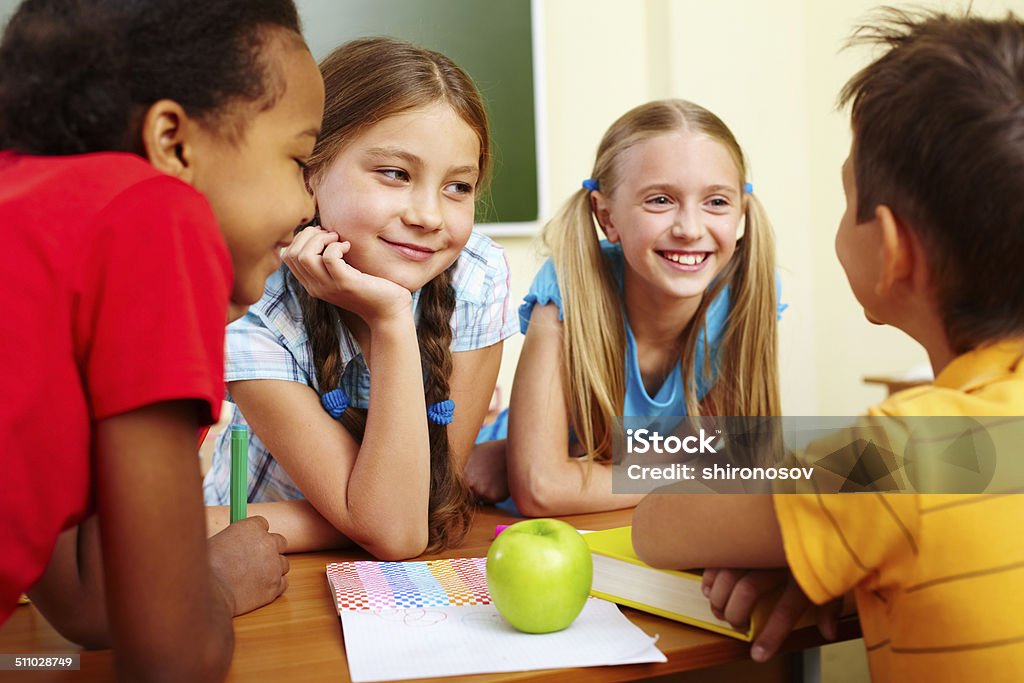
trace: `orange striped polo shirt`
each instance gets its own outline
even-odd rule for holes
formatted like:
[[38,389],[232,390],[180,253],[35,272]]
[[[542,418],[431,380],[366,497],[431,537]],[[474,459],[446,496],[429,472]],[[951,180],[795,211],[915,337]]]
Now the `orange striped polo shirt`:
[[[775,495],[774,502],[790,567],[802,588],[819,605],[854,589],[874,683],[921,681],[932,683],[975,681],[1024,681],[1024,494],[1003,495],[831,494]],[[941,372],[932,385],[900,392],[867,412],[872,416],[1024,416],[1024,339],[992,345],[960,356]],[[998,451],[1001,458],[1024,458],[1024,443]]]

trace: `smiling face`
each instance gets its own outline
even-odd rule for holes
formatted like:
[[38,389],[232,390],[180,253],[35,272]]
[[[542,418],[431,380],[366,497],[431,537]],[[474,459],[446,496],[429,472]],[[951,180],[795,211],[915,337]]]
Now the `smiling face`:
[[388,117],[358,134],[344,146],[314,184],[321,226],[353,244],[345,260],[359,271],[391,280],[414,292],[453,264],[469,238],[473,225],[476,186],[479,178],[480,141],[471,127],[447,104],[435,103]]
[[262,296],[266,278],[280,265],[279,250],[291,241],[294,228],[312,219],[314,206],[303,177],[304,165],[312,152],[323,114],[324,98],[323,80],[306,46],[291,35],[276,37],[267,44],[264,60],[278,70],[286,89],[269,109],[238,114],[244,122],[240,140],[229,140],[218,130],[203,130],[196,141],[197,160],[193,185],[206,195],[217,219],[231,255],[235,273],[231,301],[236,310],[254,303]]
[[609,240],[621,243],[626,264],[625,275],[627,288],[638,286],[650,294],[675,300],[699,298],[735,252],[738,224],[742,214],[741,182],[737,166],[725,146],[704,135],[679,130],[643,140],[624,152],[618,162],[615,175],[622,180],[610,196],[595,192],[597,216]]

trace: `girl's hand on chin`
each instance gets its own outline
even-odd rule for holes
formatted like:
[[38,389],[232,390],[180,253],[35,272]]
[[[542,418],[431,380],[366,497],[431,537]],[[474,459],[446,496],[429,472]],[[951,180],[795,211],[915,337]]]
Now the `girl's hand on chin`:
[[311,226],[304,229],[282,253],[282,259],[310,295],[356,314],[372,327],[376,323],[411,311],[411,293],[403,287],[386,279],[365,274],[352,267],[344,258],[351,247],[351,243],[340,241],[339,235],[316,226]]

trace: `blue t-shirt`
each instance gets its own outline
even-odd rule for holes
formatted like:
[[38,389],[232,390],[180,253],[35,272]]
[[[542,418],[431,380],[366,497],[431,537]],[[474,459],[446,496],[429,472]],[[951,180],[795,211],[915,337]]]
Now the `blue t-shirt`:
[[[640,371],[635,340],[629,321],[625,319],[627,347],[625,361],[626,387],[623,416],[683,416],[687,414],[680,360],[676,363],[657,392],[652,397],[644,385]],[[730,306],[729,288],[725,287],[709,306],[706,313],[704,331],[698,338],[695,351],[696,397],[701,401],[714,384],[717,376],[718,353],[725,330]],[[553,261],[549,259],[541,266],[519,308],[520,328],[525,335],[534,305],[556,304],[562,319],[563,304]],[[624,257],[620,244],[601,241],[601,248],[611,267],[621,291],[623,284]],[[507,409],[492,423],[483,427],[477,442],[507,438]],[[710,349],[710,379],[704,379],[702,369]],[[779,306],[779,312],[786,306]]]

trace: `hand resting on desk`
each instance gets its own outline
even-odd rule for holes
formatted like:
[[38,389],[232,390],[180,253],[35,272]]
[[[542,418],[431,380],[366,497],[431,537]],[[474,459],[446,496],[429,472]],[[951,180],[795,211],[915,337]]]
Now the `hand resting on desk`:
[[[97,518],[94,514],[79,525],[62,533],[57,542],[47,568],[40,580],[30,589],[29,595],[36,607],[62,636],[89,649],[103,649],[111,647]],[[261,517],[253,517],[234,524],[209,539],[208,544],[209,560],[216,583],[233,617],[251,611],[276,599],[287,587],[288,560],[281,555],[286,540],[280,534],[268,533],[268,522]]]
[[762,663],[775,655],[779,648],[809,607],[816,610],[818,630],[825,639],[832,641],[837,637],[837,624],[843,600],[836,600],[820,606],[813,605],[800,588],[790,571],[783,569],[706,569],[703,574],[702,589],[711,604],[711,610],[717,618],[726,620],[735,627],[743,629],[749,622],[754,608],[762,596],[783,589],[778,599],[753,643],[751,658]]
[[269,524],[264,517],[254,516],[234,523],[208,540],[210,564],[215,578],[235,616],[249,612],[274,600],[287,588],[288,559],[283,555],[287,544],[283,535],[269,532]]
[[506,439],[500,439],[476,444],[473,449],[464,471],[464,478],[471,491],[479,502],[491,504],[504,500],[510,495],[506,459]]

